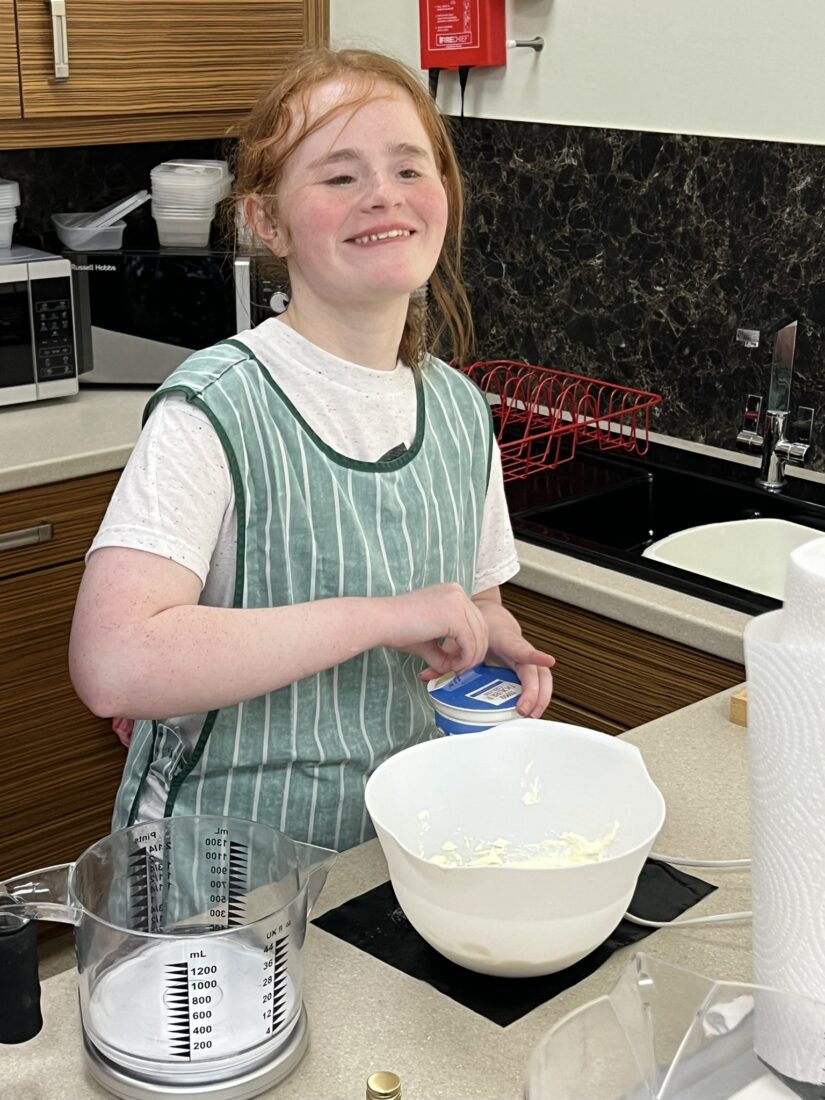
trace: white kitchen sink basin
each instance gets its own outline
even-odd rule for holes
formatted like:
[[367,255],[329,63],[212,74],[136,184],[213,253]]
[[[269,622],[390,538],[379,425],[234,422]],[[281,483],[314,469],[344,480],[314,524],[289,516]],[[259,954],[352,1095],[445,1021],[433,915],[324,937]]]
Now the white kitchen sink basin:
[[824,537],[822,532],[794,522],[771,518],[756,518],[698,526],[674,533],[652,544],[643,551],[642,557],[780,600],[784,598],[785,577],[789,555],[794,549],[811,540]]

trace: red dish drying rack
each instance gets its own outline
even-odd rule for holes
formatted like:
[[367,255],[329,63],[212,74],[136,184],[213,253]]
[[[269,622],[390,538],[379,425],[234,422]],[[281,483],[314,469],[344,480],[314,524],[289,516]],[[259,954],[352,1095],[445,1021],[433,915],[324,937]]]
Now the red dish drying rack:
[[501,453],[505,481],[521,479],[542,471],[553,469],[574,457],[579,444],[594,444],[601,450],[621,450],[644,454],[648,448],[650,410],[663,401],[659,395],[583,376],[508,360],[477,361],[461,368],[488,395]]

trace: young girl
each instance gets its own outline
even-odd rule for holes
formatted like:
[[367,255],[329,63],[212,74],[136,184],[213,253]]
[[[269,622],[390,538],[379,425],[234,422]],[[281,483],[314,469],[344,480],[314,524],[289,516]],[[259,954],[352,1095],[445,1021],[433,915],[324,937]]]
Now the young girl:
[[291,298],[286,313],[190,357],[152,396],[142,432],[91,550],[75,613],[69,662],[77,693],[96,714],[136,718],[113,827],[178,813],[223,814],[267,822],[297,838],[342,850],[373,836],[362,798],[367,777],[387,756],[436,734],[425,680],[491,657],[514,668],[524,683],[519,712],[539,717],[550,700],[552,658],[529,645],[500,600],[498,586],[518,570],[504,497],[500,461],[485,399],[463,374],[427,353],[444,329],[458,358],[465,353],[470,313],[458,278],[463,200],[458,169],[444,124],[415,75],[393,60],[365,51],[317,49],[301,56],[254,108],[239,140],[235,189],[253,234],[287,268]]

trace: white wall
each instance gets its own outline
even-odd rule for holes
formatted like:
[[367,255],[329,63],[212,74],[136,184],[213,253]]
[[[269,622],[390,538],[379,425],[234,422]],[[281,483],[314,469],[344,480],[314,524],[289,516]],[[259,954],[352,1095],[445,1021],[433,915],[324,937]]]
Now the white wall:
[[[471,72],[464,113],[482,117],[825,144],[825,0],[506,0],[508,38],[545,37],[543,53],[520,48],[508,51],[508,68]],[[335,45],[365,45],[384,50],[418,68],[418,0],[331,0],[331,31]],[[459,101],[456,75],[441,73],[438,102],[447,113],[458,114]]]

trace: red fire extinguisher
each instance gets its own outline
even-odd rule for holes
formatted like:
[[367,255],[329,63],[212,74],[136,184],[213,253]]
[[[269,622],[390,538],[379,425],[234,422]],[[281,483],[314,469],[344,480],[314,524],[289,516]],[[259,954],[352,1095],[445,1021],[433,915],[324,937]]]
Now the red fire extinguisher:
[[438,69],[456,70],[461,67],[502,66],[506,63],[505,0],[419,0],[421,45],[421,67],[426,70]]
[[458,71],[461,83],[463,115],[463,98],[469,68],[503,66],[506,62],[505,0],[419,0],[421,56],[421,67],[430,73],[430,90],[435,98],[437,90],[438,76],[441,70]]

